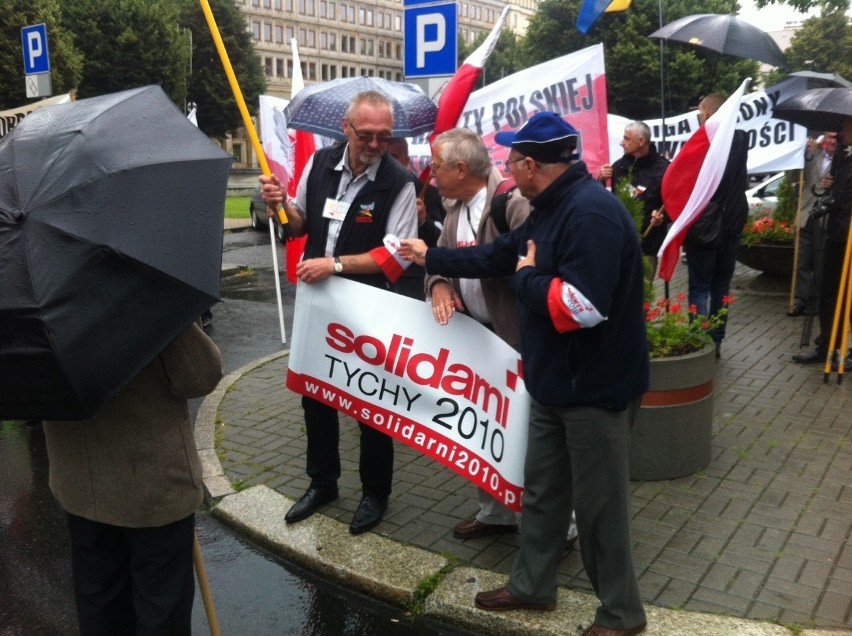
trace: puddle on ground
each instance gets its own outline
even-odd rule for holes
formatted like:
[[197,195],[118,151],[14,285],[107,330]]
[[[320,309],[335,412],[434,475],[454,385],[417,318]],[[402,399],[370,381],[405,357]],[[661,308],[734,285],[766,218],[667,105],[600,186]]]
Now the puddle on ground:
[[[277,299],[275,285],[275,280],[272,268],[250,269],[252,268],[242,269],[239,273],[221,279],[220,295],[223,299],[242,300],[249,300],[276,303]],[[279,278],[281,289],[282,297],[295,297],[295,286],[290,284],[282,273]]]

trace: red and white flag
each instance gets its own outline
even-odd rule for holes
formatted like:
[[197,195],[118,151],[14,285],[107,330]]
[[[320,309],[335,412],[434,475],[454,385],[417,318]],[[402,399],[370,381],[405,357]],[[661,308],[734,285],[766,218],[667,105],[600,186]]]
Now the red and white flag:
[[375,248],[369,252],[374,261],[378,264],[385,276],[391,283],[395,283],[399,280],[410,263],[402,258],[398,253],[400,242],[399,238],[392,234],[387,234],[383,240],[383,245]]
[[666,212],[673,222],[658,253],[660,260],[659,275],[663,280],[670,281],[679,260],[680,249],[687,231],[703,213],[719,184],[726,167],[736,126],[741,98],[751,79],[747,78],[742,84],[687,142],[666,171],[661,186],[661,193]]
[[[490,33],[479,47],[467,57],[448,82],[440,96],[438,101],[435,127],[429,139],[430,143],[440,134],[457,126],[460,117],[488,58],[496,45],[511,6],[505,5],[495,25]],[[419,176],[420,180],[425,183],[431,179],[431,171],[428,165]]]
[[446,85],[438,101],[436,120],[434,131],[430,137],[430,141],[441,133],[456,127],[459,119],[487,60],[496,45],[505,22],[510,6],[506,5],[503,9],[494,27],[482,44],[472,53],[467,57]]
[[[289,130],[290,140],[293,147],[293,168],[292,177],[288,184],[288,194],[291,198],[295,198],[297,188],[306,164],[316,150],[314,135],[310,132],[298,130]],[[286,241],[286,273],[289,282],[296,284],[296,267],[302,258],[307,235]],[[291,83],[291,100],[304,86],[296,39],[292,39],[291,44],[293,52],[293,75]]]

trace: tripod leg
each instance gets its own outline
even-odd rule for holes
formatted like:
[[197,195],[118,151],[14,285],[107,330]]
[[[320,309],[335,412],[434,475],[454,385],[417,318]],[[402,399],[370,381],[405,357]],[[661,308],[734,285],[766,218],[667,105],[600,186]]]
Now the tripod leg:
[[[828,345],[826,364],[824,370],[824,382],[828,382],[831,369],[831,361],[837,339],[840,320],[843,310],[844,293],[848,284],[849,276],[850,259],[852,258],[852,223],[850,223],[845,250],[841,276],[838,291],[831,333]],[[845,332],[849,333],[848,314],[846,316]],[[843,353],[845,357],[845,350]]]

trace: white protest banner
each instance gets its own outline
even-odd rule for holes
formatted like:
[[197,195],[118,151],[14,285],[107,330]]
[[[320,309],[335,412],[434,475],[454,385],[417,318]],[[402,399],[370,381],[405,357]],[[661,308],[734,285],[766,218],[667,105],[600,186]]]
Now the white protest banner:
[[429,304],[334,276],[319,283],[298,285],[287,384],[289,389],[317,400],[383,432],[447,466],[485,490],[512,510],[520,511],[527,437],[529,399],[522,377],[520,355],[480,323],[457,313],[446,327],[435,324]]
[[[517,130],[532,116],[541,111],[552,111],[560,114],[581,133],[582,157],[594,175],[601,165],[608,162],[607,101],[603,46],[598,44],[515,73],[472,93],[458,122],[458,126],[470,129],[482,137],[494,164],[501,167],[510,150],[494,143],[494,135],[501,130]],[[409,152],[415,172],[420,173],[431,160],[429,145],[423,136],[410,145]]]
[[[778,103],[801,92],[803,84],[793,77],[793,81],[785,80],[769,88],[744,95],[740,102],[737,128],[746,131],[749,141],[748,172],[754,174],[801,168],[804,164],[804,150],[808,132],[804,127],[772,117],[773,108]],[[691,112],[665,118],[665,146],[671,159],[679,152],[685,142],[699,127],[697,110]],[[661,151],[660,142],[662,135],[662,119],[644,120],[650,126],[653,139]],[[620,131],[611,130],[612,137],[622,138],[623,126]],[[624,153],[618,153],[612,160],[619,158]]]

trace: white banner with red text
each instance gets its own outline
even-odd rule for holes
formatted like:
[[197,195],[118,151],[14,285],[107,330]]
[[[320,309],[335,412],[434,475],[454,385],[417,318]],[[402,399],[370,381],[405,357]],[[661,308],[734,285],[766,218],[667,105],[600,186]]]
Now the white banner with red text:
[[[594,175],[601,165],[608,162],[607,101],[603,45],[598,44],[512,74],[473,92],[469,98],[457,125],[472,130],[481,136],[496,167],[502,167],[510,149],[495,144],[494,135],[501,130],[516,130],[539,111],[552,111],[560,114],[581,133],[582,157]],[[431,161],[431,152],[426,136],[414,140],[409,149],[413,169],[419,174]]]
[[332,277],[315,284],[298,283],[287,386],[295,392],[317,400],[378,430],[438,461],[485,490],[509,508],[520,512],[530,399],[522,379],[520,355],[488,329],[464,315],[456,314],[445,327],[436,324],[429,304],[341,278]]

